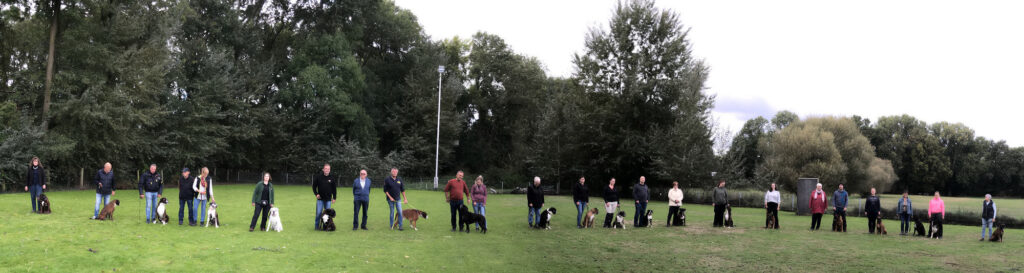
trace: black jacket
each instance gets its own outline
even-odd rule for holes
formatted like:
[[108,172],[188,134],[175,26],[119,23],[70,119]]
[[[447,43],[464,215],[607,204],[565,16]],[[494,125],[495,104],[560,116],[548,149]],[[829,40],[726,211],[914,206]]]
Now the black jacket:
[[156,192],[162,195],[163,186],[162,179],[159,173],[151,173],[147,171],[143,173],[140,177],[139,184],[139,194],[141,195],[147,192]]
[[606,202],[618,202],[619,200],[619,187],[615,187],[614,189],[608,187],[604,187],[603,195],[605,203]]
[[528,203],[533,205],[534,208],[540,208],[544,203],[544,194],[542,188],[539,186],[530,185],[527,191],[527,195]]
[[633,190],[634,199],[638,201],[643,202],[645,203],[649,201],[649,192],[648,188],[645,184],[641,184],[637,183],[639,184],[634,185]]
[[866,198],[865,208],[865,212],[870,216],[876,216],[879,214],[880,210],[880,201],[878,196],[870,196]]
[[195,182],[195,177],[189,176],[188,178],[182,177],[179,178],[179,200],[190,200],[195,198],[197,194],[192,187],[194,180]]
[[586,184],[574,183],[572,191],[574,202],[589,202],[589,192]]
[[337,177],[334,176],[333,173],[326,175],[321,172],[315,175],[312,185],[313,193],[316,195],[320,195],[320,200],[328,201],[331,200],[336,200],[337,192]]
[[114,171],[112,169],[109,173],[105,173],[101,168],[97,173],[94,179],[94,183],[97,188],[95,193],[107,195],[111,194],[115,187]]
[[45,171],[42,166],[37,166],[37,169],[30,166],[28,169],[26,181],[26,186],[39,185],[41,186],[46,184],[46,180]]

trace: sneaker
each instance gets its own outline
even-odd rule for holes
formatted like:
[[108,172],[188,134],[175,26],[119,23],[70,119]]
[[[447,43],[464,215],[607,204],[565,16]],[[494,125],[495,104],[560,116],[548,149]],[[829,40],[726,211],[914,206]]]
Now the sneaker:
[[980,239],[979,240],[979,241],[983,241],[986,239],[982,238]]

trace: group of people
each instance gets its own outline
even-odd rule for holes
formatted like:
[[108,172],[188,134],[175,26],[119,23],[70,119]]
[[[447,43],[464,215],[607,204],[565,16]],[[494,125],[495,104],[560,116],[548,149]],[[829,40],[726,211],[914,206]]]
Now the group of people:
[[[645,176],[640,176],[638,182],[633,188],[632,193],[634,200],[634,208],[633,227],[641,227],[650,225],[645,215],[650,198],[650,191],[647,185]],[[607,186],[603,187],[602,194],[605,209],[604,228],[612,228],[614,214],[620,210],[619,201],[620,187],[616,187],[616,178],[611,178]],[[577,213],[577,228],[583,228],[583,218],[589,203],[589,191],[585,177],[580,177],[577,183],[573,183],[572,194]],[[543,191],[540,186],[540,178],[535,177],[534,183],[527,191],[530,209],[529,226],[534,227],[534,220],[533,215],[539,215],[539,208],[543,206]],[[684,195],[682,191],[678,186],[678,181],[673,181],[673,188],[668,192],[669,204],[666,226],[670,226],[673,220],[678,216]],[[534,205],[540,200],[540,206]]]

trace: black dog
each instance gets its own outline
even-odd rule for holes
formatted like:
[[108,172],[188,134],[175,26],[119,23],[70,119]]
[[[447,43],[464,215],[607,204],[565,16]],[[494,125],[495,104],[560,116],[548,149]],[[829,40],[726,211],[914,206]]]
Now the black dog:
[[646,217],[646,221],[643,223],[642,224],[643,227],[652,227],[653,225],[653,210],[647,210]]
[[724,226],[727,227],[734,227],[733,216],[731,212],[731,206],[728,204],[726,204],[726,212],[724,216]]
[[48,214],[52,213],[50,208],[51,206],[50,202],[45,194],[41,194],[37,197],[37,201],[39,209],[38,213],[43,214]]
[[673,226],[685,226],[686,224],[686,218],[685,213],[686,209],[684,208],[679,208],[679,210],[677,216],[673,221]]
[[924,227],[920,219],[919,218],[915,218],[914,236],[926,236],[925,228]]
[[621,229],[625,229],[626,227],[624,223],[626,217],[626,213],[623,211],[619,211],[613,222],[612,227],[613,229],[617,228]]
[[541,212],[540,219],[538,223],[537,228],[542,229],[550,229],[550,221],[552,216],[556,214],[556,209],[553,207],[550,208]]
[[1005,224],[999,224],[995,231],[994,231],[990,237],[990,241],[993,242],[1001,242],[1003,241],[1004,229]]
[[930,226],[929,231],[928,238],[941,239],[942,237],[942,223],[940,220],[932,219],[930,222]]
[[459,227],[460,231],[465,227],[465,231],[470,234],[473,224],[479,224],[481,228],[480,233],[487,233],[486,220],[484,215],[479,214],[470,212],[467,206],[461,205],[459,209],[459,213],[460,217]]
[[326,208],[322,213],[320,217],[321,224],[320,226],[321,230],[326,231],[335,231],[336,227],[333,220],[336,215],[335,209],[330,208]]

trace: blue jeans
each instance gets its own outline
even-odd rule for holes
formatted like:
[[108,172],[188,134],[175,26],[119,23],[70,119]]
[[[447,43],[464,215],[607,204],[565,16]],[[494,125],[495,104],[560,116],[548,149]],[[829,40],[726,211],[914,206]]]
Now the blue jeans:
[[321,222],[320,215],[322,214],[323,210],[328,209],[331,207],[331,201],[329,200],[317,200],[316,203],[316,207],[314,219],[315,225],[315,229],[319,231]]
[[[396,217],[398,218],[398,228],[401,229],[403,228],[403,222],[401,214],[402,210],[402,204],[400,199],[396,199],[396,201],[388,201],[390,215],[389,213],[389,227],[394,227],[394,222]],[[398,215],[396,216],[396,211]]]
[[578,205],[576,205],[578,213],[577,218],[577,226],[580,227],[582,218],[583,217],[585,212],[585,208],[587,207],[587,202],[580,201]]
[[179,211],[178,216],[179,223],[180,225],[183,221],[186,204],[188,208],[189,219],[189,225],[195,223],[195,219],[192,200],[184,199],[179,199]]
[[[478,203],[473,205],[474,213],[480,214],[481,215],[486,216],[485,211],[485,205],[480,203]],[[476,227],[479,228],[479,223],[476,223]],[[487,226],[485,222],[485,224],[485,229]]]
[[986,238],[986,227],[988,230],[988,237],[991,238],[992,233],[993,219],[982,219],[982,230],[981,235],[982,239]]
[[146,202],[146,223],[150,223],[154,221],[156,217],[155,209],[157,205],[157,200],[158,192],[145,192],[144,194]]
[[912,216],[907,213],[900,213],[899,215],[901,223],[900,234],[905,234],[909,233],[911,226],[911,217]]
[[[201,200],[197,198],[193,201],[195,205],[194,207],[194,211],[197,210],[199,211],[194,214],[201,216],[200,219],[199,223],[201,224],[206,221],[205,220],[206,213],[206,209],[205,209],[208,202],[208,200]],[[195,219],[195,217],[192,218]]]
[[39,208],[37,208],[38,205],[37,198],[42,192],[42,187],[39,185],[33,185],[29,187],[30,196],[32,203],[33,212],[37,212]]
[[[104,194],[96,193],[96,199],[94,213],[94,218],[97,218],[101,207],[110,202],[111,195],[109,194]],[[101,202],[102,199],[102,204]]]
[[640,202],[635,205],[634,223],[633,223],[635,227],[646,226],[647,224],[646,212],[647,208],[647,202]]
[[537,224],[539,224],[541,215],[541,208],[537,207],[529,207],[528,218],[528,222],[531,226]]

